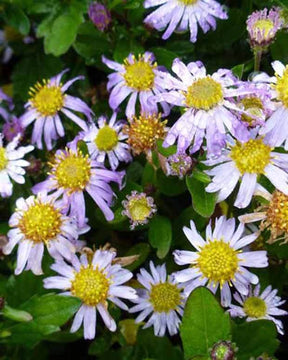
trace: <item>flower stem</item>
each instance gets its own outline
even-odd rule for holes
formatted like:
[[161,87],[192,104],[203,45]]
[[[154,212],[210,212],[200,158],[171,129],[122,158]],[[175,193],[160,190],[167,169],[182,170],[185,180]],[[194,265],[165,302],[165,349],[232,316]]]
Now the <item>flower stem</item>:
[[262,50],[258,50],[260,49],[254,51],[254,71],[258,71],[260,70],[260,66],[262,54]]

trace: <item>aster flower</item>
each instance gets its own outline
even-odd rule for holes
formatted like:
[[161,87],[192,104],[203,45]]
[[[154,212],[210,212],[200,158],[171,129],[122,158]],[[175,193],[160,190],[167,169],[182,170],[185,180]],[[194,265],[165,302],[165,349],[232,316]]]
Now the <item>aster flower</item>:
[[178,79],[168,75],[163,75],[162,79],[163,87],[171,91],[157,95],[153,98],[157,101],[166,101],[171,104],[184,108],[185,112],[181,116],[171,128],[162,146],[169,146],[173,144],[178,140],[178,151],[184,151],[192,144],[191,152],[193,153],[199,150],[203,142],[206,137],[208,154],[219,155],[225,144],[226,133],[228,132],[240,139],[245,139],[249,136],[246,128],[234,113],[241,114],[244,112],[235,105],[233,97],[243,95],[250,91],[246,89],[241,90],[234,87],[240,82],[232,75],[231,70],[220,69],[210,76],[206,74],[206,70],[204,66],[201,62],[191,62],[187,66],[178,59],[175,59],[172,66],[172,70],[177,74]]
[[235,230],[235,219],[233,218],[227,220],[225,216],[215,219],[215,226],[212,232],[211,221],[206,228],[206,237],[205,241],[197,231],[194,222],[190,220],[190,228],[184,226],[183,230],[189,241],[196,251],[187,251],[175,250],[173,254],[175,261],[178,265],[190,265],[187,269],[174,273],[174,279],[180,283],[183,283],[184,291],[188,295],[197,287],[206,285],[215,294],[220,284],[221,296],[221,302],[223,306],[228,306],[231,302],[231,292],[230,288],[233,284],[239,292],[244,295],[248,295],[248,287],[250,283],[255,284],[259,283],[258,277],[246,269],[247,267],[262,268],[268,266],[266,251],[243,251],[242,248],[254,242],[259,233],[254,233],[242,237],[244,230],[244,225],[240,224]]
[[107,29],[111,22],[111,16],[110,12],[105,5],[102,4],[95,1],[90,4],[88,12],[89,17],[91,21],[92,21],[99,31],[104,31]]
[[13,140],[15,136],[20,135],[20,137],[23,137],[24,133],[24,128],[22,127],[20,119],[13,115],[12,114],[11,119],[10,119],[5,122],[3,126],[3,134],[8,142]]
[[241,180],[240,187],[234,205],[239,208],[244,208],[248,206],[255,191],[260,175],[265,175],[276,188],[288,195],[288,177],[287,168],[288,155],[274,151],[271,142],[260,137],[255,139],[250,139],[245,142],[236,142],[232,140],[219,158],[203,161],[207,166],[214,166],[211,170],[207,170],[206,173],[212,176],[212,182],[206,188],[207,192],[218,192],[218,203],[224,200],[230,195],[237,185],[239,180]]
[[24,270],[26,264],[26,270],[31,270],[35,275],[39,275],[43,274],[41,265],[45,246],[52,257],[59,259],[63,257],[70,260],[72,255],[76,250],[73,241],[77,240],[78,236],[76,220],[68,217],[62,214],[61,204],[45,193],[40,193],[36,196],[31,196],[26,199],[20,197],[16,202],[16,210],[12,215],[9,221],[9,226],[13,228],[8,232],[9,243],[4,247],[3,253],[10,254],[15,246],[18,244],[17,261],[17,265],[15,271],[16,276]]
[[97,250],[93,256],[91,262],[88,261],[86,255],[81,255],[80,261],[75,255],[72,261],[72,265],[69,265],[63,261],[58,261],[50,267],[60,275],[51,277],[44,279],[44,287],[48,289],[59,289],[64,291],[62,295],[74,296],[80,299],[82,304],[75,316],[71,329],[72,333],[77,331],[83,322],[85,339],[94,339],[96,331],[96,310],[98,311],[106,327],[111,331],[116,331],[116,324],[114,320],[108,312],[108,300],[112,302],[121,309],[128,310],[127,305],[118,298],[131,299],[136,299],[137,295],[135,290],[128,286],[122,285],[132,278],[133,274],[129,271],[122,268],[120,264],[113,265],[112,262],[116,255],[116,252]]
[[[135,108],[138,97],[139,99],[141,109],[141,113],[152,114],[158,112],[157,104],[149,99],[153,95],[163,92],[162,81],[159,76],[159,70],[155,61],[154,56],[151,52],[146,52],[142,55],[139,55],[137,59],[132,53],[126,58],[122,64],[112,61],[103,56],[102,61],[111,69],[116,71],[108,76],[109,80],[107,86],[108,91],[112,90],[109,99],[109,105],[115,111],[121,103],[129,96],[129,100],[126,109],[126,117],[131,118],[135,113]],[[169,113],[170,109],[168,105],[163,101],[161,104],[165,116]]]
[[144,193],[139,193],[136,191],[131,191],[131,195],[127,195],[126,200],[122,201],[122,205],[124,208],[121,215],[127,216],[130,221],[130,228],[133,230],[136,226],[141,225],[147,224],[149,220],[157,211],[156,205],[154,204],[154,200],[152,197],[148,196]]
[[249,36],[250,43],[252,48],[261,48],[265,50],[272,43],[275,38],[277,32],[282,26],[283,22],[280,15],[279,9],[273,8],[269,10],[266,7],[265,9],[253,12],[247,19],[247,29]]
[[49,80],[43,80],[42,85],[39,81],[35,86],[31,88],[29,93],[30,98],[25,106],[28,110],[21,117],[22,126],[26,127],[35,121],[32,136],[32,143],[37,145],[38,149],[42,149],[42,139],[43,135],[48,150],[52,150],[52,140],[56,140],[58,137],[62,137],[66,134],[59,114],[63,114],[84,130],[88,128],[85,120],[82,119],[74,113],[75,111],[84,115],[89,121],[91,120],[92,110],[80,99],[67,94],[65,93],[71,85],[76,81],[85,77],[79,76],[67,81],[64,85],[61,83],[61,79],[64,73],[68,71],[67,69]]
[[93,159],[100,163],[104,163],[106,157],[107,155],[112,170],[116,169],[121,161],[126,162],[130,162],[132,159],[129,149],[129,145],[128,145],[122,141],[129,137],[122,132],[123,122],[116,122],[117,113],[114,113],[111,118],[109,122],[103,116],[98,119],[97,124],[92,124],[88,130],[83,133],[83,139],[87,144],[88,150],[91,157]]
[[125,125],[123,129],[123,132],[128,135],[127,143],[130,145],[131,149],[135,155],[142,153],[150,154],[152,150],[156,147],[157,140],[163,139],[166,133],[166,126],[167,120],[161,121],[161,114],[154,114],[148,115],[143,114],[139,116],[134,116],[131,120],[130,118],[129,124]]
[[223,6],[216,1],[212,0],[145,0],[144,5],[145,8],[156,7],[154,6],[161,5],[145,18],[144,22],[159,31],[161,31],[167,27],[167,28],[162,37],[165,40],[169,38],[174,31],[182,32],[190,30],[190,42],[197,42],[198,24],[205,33],[211,29],[216,30],[216,18],[221,19],[228,19],[227,13],[224,10]]
[[236,348],[235,344],[234,344],[230,341],[222,340],[224,341],[219,341],[213,345],[213,346],[210,353],[210,359],[213,360],[236,360],[235,355],[238,349]]
[[271,77],[264,73],[259,74],[254,77],[253,81],[258,82],[269,83],[271,87],[270,91],[272,95],[272,99],[276,102],[276,111],[272,115],[267,121],[264,127],[259,130],[260,135],[266,135],[266,138],[273,143],[276,147],[280,146],[284,143],[285,150],[288,150],[288,128],[286,124],[288,120],[288,97],[287,93],[288,79],[288,66],[285,67],[280,61],[275,61],[271,64],[275,72],[275,76]]
[[282,322],[274,316],[279,316],[288,315],[287,311],[278,308],[286,302],[277,295],[278,290],[274,289],[273,291],[270,285],[260,294],[260,285],[258,284],[253,291],[252,287],[249,288],[249,292],[247,295],[243,295],[236,293],[233,295],[235,300],[241,305],[236,305],[230,304],[229,308],[229,312],[232,317],[237,317],[246,318],[246,322],[263,319],[271,320],[275,323],[278,332],[283,335],[284,334]]
[[286,195],[280,191],[275,190],[272,194],[262,187],[258,185],[255,191],[254,195],[258,195],[262,197],[268,201],[268,203],[262,205],[258,208],[252,213],[246,214],[239,217],[239,220],[244,223],[251,223],[261,221],[260,228],[261,232],[266,229],[270,231],[270,238],[268,239],[268,243],[273,243],[279,240],[283,240],[283,244],[288,242],[288,225],[287,221],[288,213],[288,195]]
[[3,197],[8,197],[12,195],[13,185],[11,179],[20,184],[25,184],[25,179],[23,175],[25,175],[25,170],[22,168],[29,166],[29,162],[23,159],[26,153],[31,152],[34,148],[32,145],[17,147],[19,143],[19,135],[14,138],[5,148],[3,145],[3,137],[0,132],[0,195]]
[[245,82],[240,88],[247,90],[247,94],[236,97],[235,103],[240,109],[244,111],[240,116],[241,121],[246,127],[253,128],[266,125],[264,124],[268,117],[270,117],[275,110],[275,103],[272,99],[271,91],[267,84],[256,83],[252,82]]
[[166,172],[168,176],[176,176],[180,179],[183,179],[184,177],[191,168],[192,166],[192,158],[185,153],[177,153],[168,157],[166,161]]
[[[11,110],[13,109],[13,101],[7,94],[6,95],[0,87],[0,116],[6,121],[8,121],[10,117],[9,112],[7,111],[7,107],[8,105],[8,109]],[[5,104],[7,106],[2,106]]]
[[91,159],[88,155],[84,155],[76,146],[73,148],[66,148],[66,150],[57,150],[54,161],[50,163],[51,169],[48,179],[36,185],[32,189],[33,193],[37,193],[41,191],[46,191],[58,198],[62,196],[62,205],[69,215],[77,218],[79,228],[85,224],[85,208],[84,191],[87,191],[94,201],[99,207],[108,221],[112,220],[114,217],[113,211],[109,208],[111,207],[114,194],[108,182],[116,182],[121,187],[124,172],[117,172],[108,170],[102,165]]
[[135,321],[136,323],[140,323],[152,313],[151,316],[143,328],[147,328],[153,325],[155,336],[165,336],[166,328],[171,336],[177,334],[183,313],[183,309],[185,302],[185,298],[182,287],[174,280],[169,276],[167,276],[166,268],[165,264],[155,267],[152,261],[150,261],[150,267],[151,275],[143,267],[137,277],[137,279],[144,288],[138,289],[138,298],[132,301],[138,304],[130,309],[130,313],[140,312]]

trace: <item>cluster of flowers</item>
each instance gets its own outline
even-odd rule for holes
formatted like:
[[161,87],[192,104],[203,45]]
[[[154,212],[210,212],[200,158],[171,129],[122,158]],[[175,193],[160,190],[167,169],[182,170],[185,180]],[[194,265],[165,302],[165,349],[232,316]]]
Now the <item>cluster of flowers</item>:
[[[82,131],[63,149],[57,150],[47,179],[32,188],[33,196],[17,199],[15,212],[9,220],[8,244],[3,248],[6,255],[18,244],[16,274],[29,269],[36,275],[42,274],[42,260],[45,248],[55,260],[52,269],[60,275],[44,279],[45,288],[61,289],[64,295],[77,297],[83,302],[73,321],[71,331],[77,331],[84,323],[84,337],[90,339],[96,336],[96,308],[108,329],[115,331],[116,325],[108,310],[108,300],[127,311],[128,307],[121,299],[131,300],[135,304],[129,311],[140,312],[135,322],[141,322],[150,315],[145,327],[154,326],[155,335],[163,336],[167,328],[171,335],[177,333],[187,296],[197,287],[206,286],[215,294],[220,287],[221,303],[234,316],[246,317],[248,321],[266,318],[274,321],[280,334],[284,332],[282,322],[273,316],[287,314],[278,307],[284,303],[270,285],[260,294],[259,278],[246,268],[261,268],[269,266],[266,251],[251,251],[250,245],[259,237],[259,231],[245,235],[244,222],[262,221],[260,229],[270,228],[272,242],[281,235],[287,240],[288,178],[288,156],[282,149],[274,152],[274,146],[288,148],[288,68],[278,61],[272,64],[275,71],[274,78],[262,73],[254,77],[253,81],[240,81],[230,70],[221,69],[209,76],[200,60],[186,65],[179,59],[174,60],[172,70],[176,77],[157,65],[152,53],[147,52],[137,57],[131,54],[120,64],[103,57],[103,62],[114,71],[109,77],[108,88],[110,92],[109,104],[114,112],[110,120],[102,117],[93,122],[93,113],[85,102],[68,94],[67,90],[80,76],[62,84],[61,79],[66,70],[49,80],[38,83],[31,90],[26,112],[18,119],[10,120],[10,112],[3,106],[0,113],[6,122],[3,132],[8,144],[5,148],[2,137],[0,141],[0,194],[4,197],[11,196],[13,189],[12,180],[20,184],[24,183],[25,168],[30,163],[22,158],[35,147],[31,145],[18,147],[24,129],[34,122],[31,143],[42,150],[44,141],[49,151],[54,147],[57,139],[66,133],[61,119],[64,115],[80,127]],[[228,198],[241,181],[234,205],[240,208],[248,207],[254,194],[261,195],[270,201],[258,213],[243,215],[237,228],[235,218],[227,219],[223,216],[215,220],[214,230],[210,222],[206,228],[205,240],[197,231],[193,221],[183,231],[195,251],[175,250],[173,254],[177,265],[189,265],[186,269],[167,275],[165,264],[156,267],[150,261],[150,273],[142,268],[137,278],[142,287],[136,290],[124,284],[134,275],[122,267],[123,259],[117,258],[115,250],[105,248],[85,253],[84,244],[78,236],[89,231],[84,192],[88,193],[109,221],[115,218],[111,207],[114,196],[110,183],[115,181],[121,189],[125,172],[117,170],[120,162],[131,162],[133,154],[145,153],[148,159],[158,138],[164,138],[164,147],[177,143],[177,153],[165,161],[165,174],[183,177],[191,166],[191,156],[201,148],[206,149],[207,158],[203,163],[211,168],[205,172],[213,178],[206,188],[206,192],[218,192],[218,203]],[[225,18],[225,13],[218,3],[212,0],[146,0],[145,6],[162,5],[145,20],[159,29],[170,23],[163,37],[168,38],[175,29],[184,30],[190,24],[192,42],[196,39],[197,21],[205,31],[216,26],[214,17]],[[157,211],[153,199],[144,193],[132,192],[123,203],[123,214],[130,218],[132,228],[146,222]],[[168,115],[173,105],[184,111],[170,129],[162,118]],[[256,31],[256,37],[270,35],[272,30],[266,30],[267,22],[276,20],[266,13],[257,19],[263,31]],[[125,112],[129,122],[117,121],[117,108],[129,97]],[[276,189],[272,195],[260,184],[263,174],[269,179]],[[12,109],[12,100],[1,92],[1,99]],[[87,143],[87,154],[79,149],[79,141]],[[232,305],[231,286],[237,291],[233,296],[239,305]],[[205,21],[199,14],[205,14]],[[160,106],[164,113],[158,113]]]

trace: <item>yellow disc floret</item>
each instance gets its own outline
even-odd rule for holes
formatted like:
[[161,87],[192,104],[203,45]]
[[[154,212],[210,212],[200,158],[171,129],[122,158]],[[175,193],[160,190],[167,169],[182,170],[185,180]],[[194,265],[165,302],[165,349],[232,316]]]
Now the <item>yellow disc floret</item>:
[[127,205],[127,210],[129,211],[131,219],[136,222],[142,222],[144,221],[150,216],[151,212],[151,207],[149,204],[146,196],[142,196],[144,197],[135,197],[130,199]]
[[265,167],[270,163],[271,157],[271,149],[268,145],[264,144],[263,139],[250,139],[247,143],[242,143],[238,142],[231,150],[230,156],[234,161],[237,167],[241,174],[247,173],[262,174],[265,172]]
[[203,78],[196,80],[193,84],[189,86],[187,90],[185,103],[189,107],[198,109],[207,110],[211,109],[220,103],[223,99],[223,92],[221,84],[208,76]]
[[6,168],[7,164],[8,164],[8,160],[6,156],[6,153],[5,148],[1,147],[0,148],[0,171]]
[[149,60],[145,60],[143,55],[139,55],[137,60],[134,55],[132,64],[128,59],[124,59],[125,74],[123,75],[127,86],[128,86],[138,91],[145,91],[153,89],[155,76],[154,69],[157,65],[156,63],[152,64]]
[[37,200],[26,210],[25,210],[19,222],[18,226],[22,232],[25,236],[25,238],[37,243],[43,242],[47,244],[51,240],[55,239],[61,231],[62,220],[61,219],[61,214],[59,210],[55,208],[52,204],[48,203],[43,203],[39,200]]
[[56,114],[60,110],[61,110],[64,104],[64,95],[61,90],[61,86],[51,85],[48,80],[43,80],[43,84],[38,82],[34,87],[30,88],[29,94],[30,98],[29,100],[33,107],[43,116],[52,116]]
[[258,31],[266,37],[269,35],[270,31],[274,28],[274,22],[268,19],[258,19],[253,25],[253,31],[258,32]]
[[133,152],[137,155],[143,152],[147,152],[154,149],[155,146],[158,139],[163,139],[166,133],[165,126],[167,122],[166,120],[161,123],[161,114],[157,115],[156,114],[152,115],[141,115],[138,117],[133,117],[129,125],[125,125],[123,128],[123,132],[128,135],[127,143],[129,144]]
[[172,310],[176,310],[179,305],[180,305],[181,301],[180,289],[174,284],[168,282],[164,282],[166,283],[161,283],[151,286],[150,296],[149,300],[153,307],[155,312],[165,312],[167,313]]
[[245,300],[243,305],[243,309],[245,313],[248,317],[257,318],[262,318],[266,315],[267,309],[267,307],[265,302],[263,299],[256,297],[250,297]]
[[79,272],[76,273],[74,279],[71,283],[71,294],[81,299],[84,304],[91,306],[95,306],[106,301],[108,294],[110,283],[110,279],[106,277],[105,273],[97,267],[95,269],[92,265],[88,265],[86,268],[82,266]]
[[95,143],[97,147],[100,151],[104,151],[106,152],[110,151],[115,148],[118,143],[118,135],[116,131],[114,129],[107,125],[103,126],[105,127],[100,128],[95,139]]
[[237,251],[232,248],[226,243],[222,240],[215,240],[210,242],[201,249],[199,256],[197,260],[197,264],[204,277],[208,278],[209,282],[218,283],[222,286],[225,282],[229,282],[235,278],[235,274],[238,268],[238,264],[239,260],[237,255]]
[[50,165],[53,167],[52,172],[52,176],[57,180],[58,186],[66,189],[71,192],[82,191],[90,180],[91,172],[91,164],[88,155],[85,155],[79,150],[76,152],[66,149],[66,153],[64,152],[56,156],[55,163]]
[[180,2],[181,3],[185,5],[195,5],[193,4],[197,3],[198,0],[179,0]]
[[[240,103],[243,106],[246,113],[241,115],[241,120],[247,123],[251,126],[253,126],[255,122],[255,117],[260,119],[263,115],[263,104],[261,99],[257,97],[252,96],[250,97],[246,97],[241,100]],[[251,113],[251,116],[247,115]]]
[[285,107],[288,108],[288,66],[286,66],[282,76],[281,77],[277,74],[275,74],[277,81],[275,87],[276,90],[278,95],[278,99],[282,102]]

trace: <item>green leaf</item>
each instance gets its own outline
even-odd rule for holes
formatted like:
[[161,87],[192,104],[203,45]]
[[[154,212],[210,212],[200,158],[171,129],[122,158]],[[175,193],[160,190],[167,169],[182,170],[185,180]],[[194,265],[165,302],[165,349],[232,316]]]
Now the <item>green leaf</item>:
[[25,14],[19,7],[12,4],[7,4],[6,6],[5,4],[4,16],[7,23],[12,27],[18,30],[22,35],[26,35],[29,33],[30,29],[30,22],[28,18]]
[[134,262],[131,265],[127,266],[127,269],[131,271],[135,270],[138,267],[146,260],[150,252],[150,248],[149,244],[145,243],[138,243],[129,249],[129,251],[124,256],[139,255],[139,258]]
[[231,69],[234,75],[238,77],[241,81],[243,75],[244,69],[244,64],[240,64],[240,65],[235,66]]
[[284,32],[278,32],[276,40],[271,46],[271,53],[273,60],[278,60],[286,64],[288,60],[287,45],[288,37],[288,33],[283,31]]
[[157,186],[160,192],[167,196],[176,196],[186,191],[186,186],[185,181],[179,179],[178,177],[174,176],[167,176],[163,173],[162,169],[158,169],[157,172]]
[[209,217],[213,214],[215,207],[216,203],[217,195],[216,193],[209,193],[205,191],[206,184],[193,177],[193,176],[186,176],[186,182],[187,186],[192,198],[192,204],[195,211],[199,214],[204,217]]
[[6,304],[2,311],[3,316],[9,319],[19,322],[27,322],[32,320],[32,316],[28,312],[21,310],[15,309],[7,305]]
[[277,348],[279,343],[277,339],[277,333],[275,325],[272,321],[264,320],[257,320],[259,321],[246,322],[240,325],[233,327],[233,334],[232,338],[238,348],[237,357],[238,360],[246,360],[252,357],[258,357],[263,353],[267,353],[267,355],[273,355]]
[[151,246],[157,249],[157,253],[158,258],[163,259],[168,253],[171,245],[172,237],[172,227],[169,219],[167,217],[156,215],[149,221],[149,229],[148,236]]
[[155,56],[156,60],[158,64],[164,66],[168,68],[171,68],[173,60],[179,56],[176,53],[161,47],[153,47],[149,50],[151,50]]
[[76,38],[77,32],[79,26],[83,20],[83,15],[72,8],[66,13],[62,14],[56,18],[53,22],[49,35],[45,37],[44,43],[45,51],[48,55],[50,53],[56,56],[62,55],[67,52],[70,47],[74,42]]
[[230,321],[229,316],[222,308],[211,292],[207,288],[199,287],[191,293],[187,301],[184,311],[183,319],[180,328],[180,335],[182,340],[184,351],[184,355],[185,359],[189,359],[194,356],[207,356],[210,350],[215,343],[221,340],[230,340]]
[[176,153],[177,151],[177,147],[176,145],[172,145],[168,147],[162,147],[163,141],[164,140],[158,139],[156,143],[157,143],[157,149],[159,153],[166,157],[167,157]]

